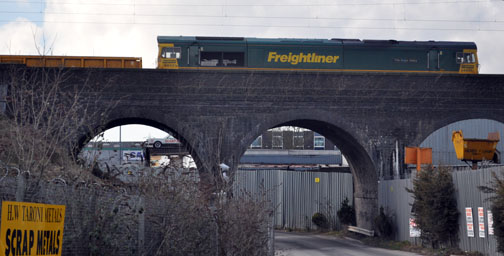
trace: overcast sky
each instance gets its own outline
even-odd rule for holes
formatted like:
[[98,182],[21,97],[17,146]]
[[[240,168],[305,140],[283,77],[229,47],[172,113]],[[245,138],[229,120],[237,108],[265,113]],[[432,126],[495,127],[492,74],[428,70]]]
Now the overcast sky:
[[142,57],[144,67],[155,68],[157,49],[156,35],[173,36],[230,36],[284,38],[343,38],[452,41],[472,41],[477,43],[481,74],[504,74],[504,67],[499,60],[504,60],[504,0],[311,0],[145,0],[112,0],[108,1],[90,0],[0,0],[0,54],[34,54]]

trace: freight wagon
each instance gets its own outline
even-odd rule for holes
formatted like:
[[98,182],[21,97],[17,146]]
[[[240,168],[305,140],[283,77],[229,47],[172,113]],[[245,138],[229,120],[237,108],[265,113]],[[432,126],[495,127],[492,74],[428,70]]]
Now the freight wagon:
[[399,72],[455,73],[472,74],[478,74],[478,61],[476,44],[471,42],[415,41],[340,39],[276,39],[229,37],[188,37],[158,36],[158,69],[217,69],[240,70],[321,71]]
[[48,56],[26,55],[0,55],[0,63],[23,64],[30,67],[70,67],[93,68],[142,68],[142,59],[135,57],[100,57],[78,56]]

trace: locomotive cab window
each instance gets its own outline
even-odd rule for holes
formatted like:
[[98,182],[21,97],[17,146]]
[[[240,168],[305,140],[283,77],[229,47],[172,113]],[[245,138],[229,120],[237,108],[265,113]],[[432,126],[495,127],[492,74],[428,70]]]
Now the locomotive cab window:
[[240,67],[244,66],[244,52],[201,52],[200,57],[201,55],[201,61],[200,59],[201,66],[218,67],[216,66],[223,67],[234,67],[232,66]]
[[162,47],[161,56],[163,58],[173,58],[180,59],[181,57],[181,47],[164,47],[163,49]]
[[457,64],[466,63],[476,63],[475,53],[467,53],[457,52],[456,55],[456,62]]

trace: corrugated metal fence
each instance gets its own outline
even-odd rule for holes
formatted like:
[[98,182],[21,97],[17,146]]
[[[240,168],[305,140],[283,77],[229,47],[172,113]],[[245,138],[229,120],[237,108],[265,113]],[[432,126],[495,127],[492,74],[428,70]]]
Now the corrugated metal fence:
[[259,196],[264,195],[272,202],[276,209],[274,222],[276,228],[305,229],[315,229],[316,227],[311,221],[312,215],[317,212],[324,213],[329,219],[334,228],[339,228],[339,221],[336,214],[345,198],[349,199],[350,204],[352,204],[353,192],[353,186],[352,175],[349,173],[338,173],[302,171],[270,170],[241,170],[236,173],[235,187],[235,191],[245,191]]
[[413,243],[420,242],[414,239],[409,237],[409,221],[411,210],[411,206],[413,202],[413,198],[410,193],[406,192],[405,188],[412,188],[412,179],[402,179],[400,180],[392,180],[380,181],[378,188],[379,192],[379,207],[383,206],[386,213],[392,216],[394,220],[396,229],[395,232],[395,239],[400,241],[407,240]]
[[[490,186],[493,171],[501,177],[504,177],[504,167],[493,167],[495,168],[482,169],[475,171],[457,171],[453,173],[453,179],[456,191],[458,209],[460,213],[459,222],[459,248],[465,251],[478,251],[488,255],[503,255],[496,252],[497,243],[494,235],[488,235],[488,212],[490,209],[490,202],[485,200],[492,195],[482,193],[477,186]],[[411,215],[411,206],[413,199],[411,195],[405,191],[405,187],[412,188],[412,179],[406,179],[404,180],[396,180],[380,181],[379,186],[379,205],[384,207],[394,218],[397,229],[396,232],[396,240],[408,240],[413,243],[419,243],[418,238],[409,238],[409,219]],[[474,227],[474,237],[468,237],[465,212],[466,207],[472,208],[473,221]],[[478,207],[483,207],[485,227],[484,238],[479,236],[478,221]]]

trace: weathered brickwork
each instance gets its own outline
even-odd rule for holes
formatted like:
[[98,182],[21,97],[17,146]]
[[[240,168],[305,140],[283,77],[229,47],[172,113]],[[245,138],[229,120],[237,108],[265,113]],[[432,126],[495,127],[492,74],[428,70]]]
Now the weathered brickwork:
[[275,72],[144,70],[107,70],[71,69],[72,78],[65,82],[72,84],[82,83],[86,80],[98,86],[107,86],[105,99],[122,99],[109,118],[109,127],[123,124],[138,123],[154,126],[171,132],[188,146],[201,171],[216,171],[218,163],[225,163],[235,170],[241,156],[256,137],[270,128],[285,125],[293,125],[310,129],[330,139],[346,156],[355,177],[355,203],[358,214],[358,226],[370,228],[377,209],[377,182],[380,177],[385,178],[393,164],[392,159],[397,142],[399,150],[399,160],[403,158],[403,147],[418,145],[432,132],[450,123],[466,119],[483,118],[504,122],[504,75],[463,75],[384,73]]

